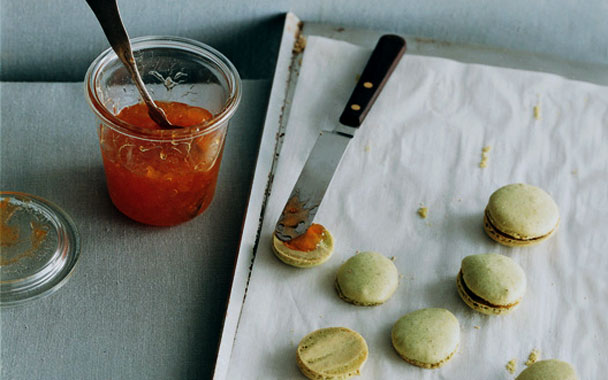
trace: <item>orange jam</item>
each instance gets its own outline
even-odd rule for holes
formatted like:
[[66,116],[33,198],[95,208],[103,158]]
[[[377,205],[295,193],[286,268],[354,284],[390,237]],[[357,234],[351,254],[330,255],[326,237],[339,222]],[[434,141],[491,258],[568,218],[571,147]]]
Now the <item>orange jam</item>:
[[[210,112],[203,108],[191,106],[183,103],[175,102],[167,102],[155,101],[156,104],[162,108],[170,122],[174,125],[183,127],[187,127],[203,123],[208,120],[213,116]],[[121,110],[117,116],[120,119],[130,124],[149,129],[162,129],[148,116],[148,109],[145,104],[142,103],[127,107]]]
[[[9,199],[5,199],[0,202],[0,246],[6,248],[12,247],[21,242],[21,232],[19,228],[8,224],[13,215],[22,208],[9,203]],[[17,254],[11,254],[10,258],[0,254],[0,266],[9,265],[17,262],[26,257],[35,255],[39,248],[45,240],[48,233],[48,228],[41,224],[35,221],[30,221],[30,236],[31,244],[30,248]]]
[[[101,124],[99,132],[101,148],[109,193],[114,204],[122,213],[139,222],[153,225],[166,226],[178,224],[191,219],[205,210],[209,205],[214,195],[224,143],[226,126],[196,137],[183,139],[155,141],[125,135]],[[183,127],[198,125],[213,117],[206,109],[176,102],[156,102],[165,112],[170,122]],[[140,127],[151,129],[161,129],[149,116],[145,104],[141,103],[122,109],[117,116],[121,120]]]
[[324,236],[324,227],[321,225],[313,223],[304,234],[288,242],[283,243],[288,247],[293,250],[307,252],[311,251],[317,248],[319,244],[322,240]]
[[9,247],[15,245],[19,240],[19,230],[17,227],[11,226],[8,223],[14,213],[17,211],[18,207],[9,203],[9,199],[5,197],[0,203],[0,247]]

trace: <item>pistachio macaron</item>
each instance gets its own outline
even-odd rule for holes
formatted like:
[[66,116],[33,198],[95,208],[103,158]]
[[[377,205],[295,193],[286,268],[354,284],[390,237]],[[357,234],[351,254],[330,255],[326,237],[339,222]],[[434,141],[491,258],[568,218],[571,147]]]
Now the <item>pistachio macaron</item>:
[[501,187],[490,196],[484,215],[484,229],[488,236],[502,245],[516,247],[536,244],[550,237],[555,231],[559,223],[559,212],[558,207],[552,197],[545,191],[537,187],[521,183]]
[[277,257],[283,262],[294,267],[305,268],[317,266],[328,260],[332,254],[334,249],[334,243],[333,236],[326,228],[319,224],[312,224],[305,234],[289,242],[284,242],[279,239],[273,234],[273,251]]
[[338,270],[335,282],[335,287],[339,296],[345,301],[356,305],[365,306],[372,306],[381,304],[388,300],[394,293],[398,286],[399,278],[397,269],[393,261],[376,252],[361,252],[348,259]]
[[450,311],[442,308],[427,308],[411,312],[401,317],[394,325],[391,332],[392,344],[397,353],[407,362],[416,366],[429,369],[440,367],[452,358],[458,347],[460,340],[460,328],[458,320]]
[[342,327],[331,327],[317,330],[305,336],[298,345],[296,353],[298,367],[307,378],[321,380],[346,379],[359,374],[368,356],[368,347],[364,338],[355,331]]
[[569,363],[554,359],[545,360],[539,361],[533,364],[520,373],[516,380],[578,380],[578,378],[573,367]]
[[468,306],[477,311],[489,315],[499,315],[511,313],[519,304],[525,293],[527,283],[524,271],[514,260],[502,255],[489,253],[466,256],[462,261],[461,268],[457,277],[457,287],[459,295]]

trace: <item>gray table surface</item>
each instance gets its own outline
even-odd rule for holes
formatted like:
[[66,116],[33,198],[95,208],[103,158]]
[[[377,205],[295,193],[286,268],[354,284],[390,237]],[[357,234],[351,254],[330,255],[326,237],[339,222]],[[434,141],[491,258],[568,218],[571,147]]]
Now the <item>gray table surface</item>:
[[[234,0],[212,1],[190,0],[171,1],[161,0],[118,0],[126,27],[132,37],[147,35],[173,35],[197,39],[214,47],[225,54],[236,66],[244,79],[272,78],[285,12],[292,11],[303,20],[337,25],[349,28],[375,29],[442,40],[543,53],[580,61],[608,63],[608,45],[605,41],[608,34],[608,2],[604,0],[566,0],[544,1],[514,0],[507,1],[493,0],[478,1],[462,0],[384,0],[380,1],[358,0],[339,1],[323,0],[262,0],[250,1]],[[37,0],[0,0],[0,79],[7,81],[80,81],[90,63],[108,44],[92,13],[84,1],[64,0],[43,1]]]
[[0,379],[202,379],[211,377],[230,283],[259,143],[270,87],[270,81],[244,81],[243,100],[229,130],[215,199],[208,210],[193,221],[171,228],[147,227],[131,221],[114,208],[107,194],[93,115],[84,99],[82,83],[1,83],[0,174],[1,190],[21,191],[41,196],[58,204],[72,216],[81,234],[82,252],[72,277],[59,291],[45,298],[18,307],[0,309],[1,336]]

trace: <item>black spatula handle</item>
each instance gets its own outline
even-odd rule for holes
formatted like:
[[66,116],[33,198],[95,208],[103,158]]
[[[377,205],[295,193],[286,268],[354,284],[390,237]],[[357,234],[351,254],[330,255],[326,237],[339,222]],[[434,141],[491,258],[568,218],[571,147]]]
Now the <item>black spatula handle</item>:
[[375,101],[406,49],[406,42],[402,37],[395,35],[384,35],[379,40],[367,63],[361,76],[340,118],[340,123],[347,126],[354,127],[359,127],[362,123]]

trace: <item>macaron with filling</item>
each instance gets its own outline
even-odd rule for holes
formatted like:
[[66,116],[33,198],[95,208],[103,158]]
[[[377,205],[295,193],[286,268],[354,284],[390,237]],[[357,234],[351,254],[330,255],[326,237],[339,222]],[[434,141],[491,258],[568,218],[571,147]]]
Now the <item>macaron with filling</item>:
[[578,378],[573,367],[569,363],[554,359],[547,360],[542,360],[533,364],[520,373],[516,380],[578,380]]
[[488,236],[500,244],[513,247],[533,245],[545,240],[551,236],[556,230],[560,220],[558,207],[552,197],[540,188],[522,183],[506,185],[495,191],[490,197],[484,215],[484,229]]
[[340,298],[350,303],[361,306],[373,306],[382,304],[392,296],[397,288],[399,280],[399,275],[396,267],[393,261],[378,253],[374,252],[361,252],[350,258],[339,268],[335,282],[335,287]]
[[346,379],[359,374],[368,356],[368,347],[364,338],[355,331],[342,327],[331,327],[317,330],[305,336],[300,342],[296,351],[297,364],[302,373],[309,379],[325,380],[334,379]]
[[306,233],[288,242],[283,242],[273,234],[273,251],[277,257],[283,262],[294,267],[305,268],[317,266],[328,260],[332,254],[334,249],[334,241],[332,235],[326,228],[319,224],[312,224],[306,232]]
[[458,320],[450,311],[442,308],[427,308],[411,312],[403,316],[394,324],[391,334],[393,347],[406,362],[419,367],[430,369],[439,368],[452,358],[458,347],[460,340],[460,328]]
[[527,282],[524,270],[513,260],[503,255],[491,254],[480,254],[467,256],[462,260],[461,267],[457,277],[457,287],[459,295],[468,306],[477,311],[489,315],[499,315],[511,313],[520,303],[526,291]]

